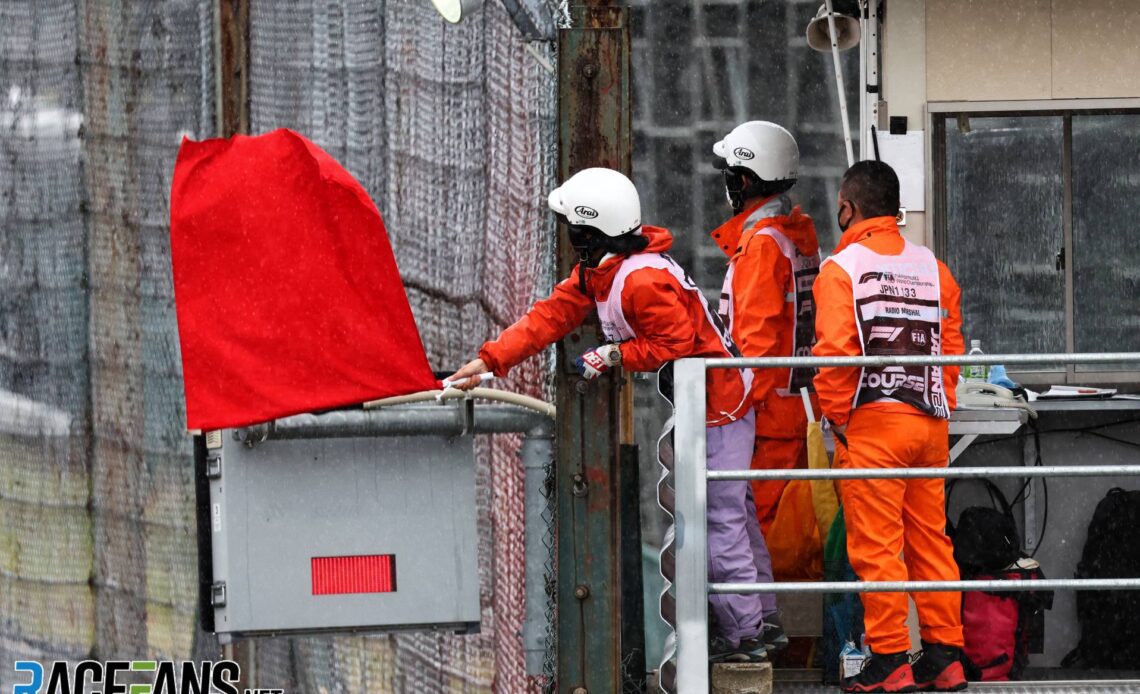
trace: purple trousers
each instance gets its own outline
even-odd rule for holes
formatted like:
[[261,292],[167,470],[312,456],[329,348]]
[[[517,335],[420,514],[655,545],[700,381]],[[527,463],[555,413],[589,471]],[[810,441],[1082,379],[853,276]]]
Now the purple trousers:
[[[750,484],[746,481],[717,481],[708,483],[707,525],[710,582],[755,583],[773,581],[771,559],[758,522]],[[711,594],[709,600],[715,622],[715,634],[725,638],[734,645],[759,633],[765,616],[776,612],[776,594]],[[755,436],[754,413],[750,412],[746,417],[724,426],[706,428],[708,470],[750,470]]]

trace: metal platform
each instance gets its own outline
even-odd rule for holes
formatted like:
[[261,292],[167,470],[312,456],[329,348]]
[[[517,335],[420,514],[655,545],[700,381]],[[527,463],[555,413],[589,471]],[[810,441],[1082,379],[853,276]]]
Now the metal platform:
[[[1011,694],[1133,694],[1140,693],[1140,671],[1098,671],[1098,679],[1083,679],[1091,673],[1082,671],[1029,667],[1026,675],[1034,679],[1011,682],[971,682],[966,691]],[[814,669],[776,669],[774,679],[773,694],[838,694],[838,686],[821,684],[821,672]]]
[[[1118,679],[1079,679],[1075,672],[1041,671],[1037,676],[1043,678],[1030,681],[1004,682],[971,682],[966,691],[1003,694],[1140,694],[1140,672],[1130,673],[1119,673]],[[837,685],[826,685],[819,682],[820,674],[818,670],[799,670],[775,669],[772,694],[838,694],[840,690]],[[660,694],[660,690],[656,685],[656,671],[649,674],[647,691],[653,694]],[[1058,678],[1049,678],[1049,673],[1056,674]]]

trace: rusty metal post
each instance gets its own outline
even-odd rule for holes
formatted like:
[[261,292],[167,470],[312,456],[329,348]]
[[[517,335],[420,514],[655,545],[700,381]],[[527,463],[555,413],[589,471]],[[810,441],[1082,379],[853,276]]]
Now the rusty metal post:
[[[611,375],[589,382],[580,379],[573,366],[574,358],[602,340],[596,324],[589,322],[558,345],[557,404],[559,413],[557,478],[558,556],[558,691],[597,694],[623,691],[622,642],[621,506],[622,490],[620,443],[631,436],[632,390],[623,374]],[[586,5],[572,8],[572,28],[560,30],[558,77],[559,119],[559,174],[561,181],[587,167],[607,166],[630,174],[632,149],[629,10],[598,0],[586,0]],[[558,249],[561,276],[567,276],[577,259],[562,233]]]
[[[231,137],[237,134],[250,134],[250,0],[216,0],[215,13],[215,80],[216,136]],[[255,646],[253,640],[239,640],[224,647],[224,657],[236,661],[241,669],[239,688],[253,688],[257,686]]]
[[250,93],[249,75],[250,69],[250,0],[217,0],[216,11],[215,55],[216,75],[216,120],[218,137],[229,137],[236,134],[249,134],[250,125],[249,101]]

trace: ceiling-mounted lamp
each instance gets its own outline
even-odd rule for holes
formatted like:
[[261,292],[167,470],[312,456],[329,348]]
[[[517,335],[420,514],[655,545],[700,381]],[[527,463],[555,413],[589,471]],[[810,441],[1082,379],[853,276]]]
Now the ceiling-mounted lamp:
[[483,4],[483,0],[432,0],[432,3],[437,11],[442,15],[445,20],[451,23],[457,23],[482,8]]
[[[835,21],[837,37],[837,47],[840,52],[857,46],[861,38],[858,0],[833,0],[831,13]],[[806,33],[809,46],[818,52],[829,52],[831,48],[827,4],[820,6],[816,15],[809,23]]]

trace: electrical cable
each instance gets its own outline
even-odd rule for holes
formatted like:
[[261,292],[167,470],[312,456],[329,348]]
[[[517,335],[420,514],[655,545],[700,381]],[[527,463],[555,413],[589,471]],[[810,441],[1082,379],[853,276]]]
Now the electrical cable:
[[1140,448],[1140,442],[1131,441],[1111,436],[1095,431],[1091,431],[1080,432],[1124,445]]
[[[1041,431],[1035,422],[1029,422],[1031,431],[1025,433],[999,437],[979,442],[973,445],[982,445],[1006,441],[1021,440],[1030,436],[1034,438],[1035,456],[1033,466],[1038,467],[1043,466],[1041,434],[1057,434],[1064,433],[1087,434],[1124,445],[1140,448],[1140,443],[1115,437],[1102,433],[1098,430],[1121,425],[1140,423],[1140,418],[1131,418],[1125,420],[1082,427],[1074,427]],[[1029,556],[1033,559],[1043,543],[1048,525],[1049,497],[1048,480],[1041,477],[1043,503],[1041,527],[1035,548]],[[1011,507],[1024,502],[1033,478],[1027,478],[1018,492],[1009,503]]]
[[[1034,437],[1035,455],[1034,466],[1043,466],[1041,434],[1059,434],[1064,433],[1087,434],[1124,445],[1140,448],[1140,443],[1111,436],[1100,432],[1100,429],[1123,425],[1140,423],[1140,418],[1131,418],[1119,421],[1082,427],[1074,427],[1044,431],[1038,430],[1036,422],[1029,422],[1032,431],[1008,436],[997,437],[979,442],[973,445],[984,445],[1006,441],[1021,440],[1030,436]],[[1034,557],[1042,545],[1048,525],[1049,497],[1048,479],[1041,477],[1043,504],[1041,528],[1036,545],[1030,557]],[[1027,493],[1032,482],[1032,478],[1027,478],[1018,493],[1010,502],[1011,506],[1024,502]]]
[[[1015,440],[1021,440],[1030,436],[1034,437],[1035,441],[1036,455],[1035,466],[1041,466],[1040,434],[1054,434],[1065,433],[1088,434],[1124,445],[1140,448],[1140,443],[1107,435],[1096,430],[1126,424],[1140,423],[1140,417],[1114,422],[1089,426],[1058,429],[1051,429],[1043,432],[1037,429],[1035,423],[1031,424],[1033,432],[997,437],[978,442],[972,445],[977,446]],[[1011,506],[1022,503],[1033,479],[1028,477],[1018,492],[1010,502]],[[1043,493],[1046,503],[1048,498],[1047,483],[1043,478]],[[1047,517],[1047,508],[1046,514],[1043,518],[1043,524]]]
[[[1136,417],[1119,421],[1081,427],[1073,427],[1047,430],[1039,433],[1049,434],[1070,433],[1088,433],[1124,444],[1140,447],[1140,443],[1115,438],[1100,434],[1096,430],[1117,426],[1140,423],[1140,417]],[[1034,434],[1028,432],[1002,436],[998,436],[973,443],[970,447],[975,447],[1010,441],[1022,440]]]
[[[1029,556],[1033,557],[1037,556],[1037,552],[1044,544],[1045,532],[1049,527],[1049,480],[1041,476],[1041,494],[1043,501],[1041,515],[1041,533],[1037,535],[1037,542]],[[1033,444],[1034,452],[1033,467],[1041,467],[1045,464],[1041,456],[1041,432],[1033,422]],[[1027,484],[1033,480],[1026,480]]]
[[[1041,529],[1037,539],[1036,545],[1029,557],[1033,558],[1042,545],[1047,528],[1049,507],[1048,482],[1047,478],[1041,478],[1043,495],[1043,505]],[[1035,457],[1034,466],[1043,466],[1043,462],[1039,432],[1035,424],[1033,424],[1033,431],[1035,446]]]

